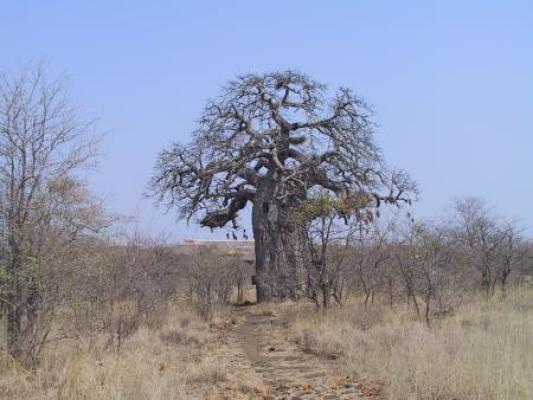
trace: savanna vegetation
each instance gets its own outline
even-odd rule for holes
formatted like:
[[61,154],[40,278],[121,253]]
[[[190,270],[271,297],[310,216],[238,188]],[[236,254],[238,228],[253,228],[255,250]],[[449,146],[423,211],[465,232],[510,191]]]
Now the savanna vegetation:
[[[305,362],[331,366],[331,373],[380,384],[369,398],[412,399],[533,399],[533,246],[523,235],[520,222],[504,218],[481,198],[458,198],[443,218],[429,222],[417,218],[411,206],[419,192],[407,173],[388,167],[374,139],[371,110],[362,99],[345,87],[333,92],[302,74],[291,71],[262,75],[245,75],[231,82],[215,100],[208,102],[190,145],[175,144],[159,154],[149,194],[189,219],[207,227],[240,230],[239,213],[251,210],[257,272],[255,293],[243,293],[246,269],[238,254],[227,254],[212,246],[201,246],[186,256],[164,238],[143,236],[122,217],[108,213],[104,203],[91,194],[85,182],[87,171],[95,165],[98,141],[91,123],[83,120],[72,104],[61,81],[49,79],[41,65],[14,76],[3,76],[0,82],[0,398],[11,399],[133,399],[222,398],[277,398],[258,371],[253,379],[243,371],[253,364],[241,364],[238,338],[253,338],[261,329],[283,341],[283,346],[306,355]],[[258,314],[242,317],[239,310],[257,300]],[[249,343],[243,343],[245,355],[256,357]],[[228,385],[236,388],[232,395],[221,394]],[[276,353],[281,345],[268,344],[268,352]]]

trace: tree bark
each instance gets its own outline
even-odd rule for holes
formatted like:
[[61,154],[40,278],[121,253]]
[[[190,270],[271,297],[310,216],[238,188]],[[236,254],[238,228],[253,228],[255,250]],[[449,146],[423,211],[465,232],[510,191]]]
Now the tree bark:
[[7,313],[6,325],[7,341],[7,350],[9,354],[15,358],[19,358],[21,351],[21,346],[20,346],[22,326],[22,315],[21,302],[22,302],[20,285],[16,276],[12,276],[12,280],[7,297],[7,307],[6,305]]
[[19,357],[21,352],[21,348],[20,344],[21,340],[22,324],[22,291],[20,279],[21,259],[19,248],[12,235],[10,242],[12,249],[11,260],[8,269],[8,286],[6,306],[6,316],[7,350],[9,354],[15,358]]
[[268,289],[269,261],[270,251],[269,247],[270,241],[268,235],[268,226],[269,214],[271,206],[272,196],[272,184],[267,185],[266,181],[256,193],[256,197],[252,207],[252,228],[254,237],[256,264],[256,294],[257,302],[264,302],[271,296]]
[[274,200],[274,196],[277,183],[274,175],[269,174],[263,178],[264,181],[257,193],[252,208],[252,227],[254,236],[256,263],[256,286],[257,302],[263,302],[279,295],[278,291],[279,257],[281,250],[281,237],[283,226],[280,222],[280,211],[279,206]]

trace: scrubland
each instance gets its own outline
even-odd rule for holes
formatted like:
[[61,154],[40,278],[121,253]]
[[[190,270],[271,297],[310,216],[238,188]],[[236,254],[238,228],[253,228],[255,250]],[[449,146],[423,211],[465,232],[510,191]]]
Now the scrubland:
[[297,311],[286,310],[285,321],[296,321],[289,326],[292,336],[301,344],[302,349],[323,357],[338,358],[347,373],[384,382],[386,399],[433,399],[437,400],[468,399],[524,400],[533,398],[533,293],[529,291],[515,291],[504,299],[474,299],[462,305],[454,314],[433,320],[431,327],[414,317],[413,311],[402,304],[391,308],[377,304],[368,310],[354,303],[348,304],[341,309],[332,309],[325,313],[314,313],[304,308]]
[[[475,297],[465,302],[452,314],[433,317],[430,327],[406,304],[397,304],[391,307],[378,301],[365,310],[359,298],[352,298],[343,306],[320,311],[307,302],[272,303],[267,309],[278,316],[278,327],[285,329],[290,340],[297,343],[302,352],[315,354],[317,364],[324,358],[337,361],[346,375],[383,384],[382,397],[389,399],[422,399],[441,400],[464,399],[524,400],[533,398],[533,292],[529,290],[514,290],[505,297],[486,299]],[[157,322],[142,323],[122,342],[120,349],[108,335],[92,332],[48,344],[35,371],[29,371],[12,359],[3,356],[0,366],[0,399],[99,399],[176,399],[209,397],[215,387],[227,382],[230,362],[221,333],[231,329],[231,317],[229,309],[217,311],[209,323],[181,303],[170,306]],[[72,329],[70,316],[57,317],[57,334],[64,328]]]
[[150,326],[141,326],[127,338],[118,350],[105,334],[89,334],[48,344],[38,368],[34,371],[28,370],[5,355],[0,364],[0,398],[8,400],[31,399],[85,399],[89,400],[126,399],[176,399],[189,398],[199,393],[208,392],[214,384],[225,379],[226,359],[217,354],[219,347],[218,338],[212,328],[217,322],[217,317],[208,324],[191,312],[181,303],[169,308],[169,313],[162,317],[161,323]]

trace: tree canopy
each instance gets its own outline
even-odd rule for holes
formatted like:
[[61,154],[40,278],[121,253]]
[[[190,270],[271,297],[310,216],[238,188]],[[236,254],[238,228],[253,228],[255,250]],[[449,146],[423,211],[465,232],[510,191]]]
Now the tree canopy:
[[268,193],[283,204],[293,203],[298,199],[305,199],[310,190],[317,187],[329,190],[356,208],[411,200],[410,196],[417,190],[405,172],[388,169],[374,140],[374,125],[370,118],[372,112],[366,102],[347,88],[342,87],[332,93],[323,85],[300,73],[286,71],[262,75],[252,74],[241,76],[224,87],[219,97],[207,103],[191,142],[185,145],[177,143],[160,153],[152,186],[159,199],[170,206],[177,206],[186,219],[198,215],[201,225],[212,228],[222,227],[235,220],[247,203],[258,200],[267,180],[273,181]]

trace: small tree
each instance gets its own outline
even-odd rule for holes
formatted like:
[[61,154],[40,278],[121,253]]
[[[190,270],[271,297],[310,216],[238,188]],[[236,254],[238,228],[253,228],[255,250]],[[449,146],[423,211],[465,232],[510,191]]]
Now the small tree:
[[444,314],[452,311],[452,303],[448,293],[456,290],[455,279],[459,273],[454,263],[455,252],[445,229],[434,224],[417,222],[410,216],[402,232],[402,240],[397,243],[395,247],[396,257],[408,301],[412,302],[418,316],[421,317],[421,308],[419,302],[421,299],[424,305],[423,316],[428,326],[430,325],[432,313],[436,312]]
[[351,251],[349,263],[353,269],[356,277],[356,284],[361,287],[364,295],[364,307],[367,309],[369,302],[373,305],[376,292],[385,284],[386,277],[385,266],[391,255],[390,247],[387,238],[389,227],[381,227],[377,221],[373,223],[359,223],[351,245]]
[[481,287],[487,298],[494,293],[496,285],[499,281],[502,290],[505,290],[507,279],[512,270],[520,261],[525,253],[522,249],[520,236],[514,223],[504,223],[491,213],[483,201],[476,198],[466,198],[456,201],[456,207],[457,221],[454,234],[457,243],[461,246],[464,262],[474,267],[481,274]]
[[189,286],[190,300],[202,317],[207,319],[211,319],[214,306],[228,304],[234,289],[238,284],[240,277],[240,261],[238,257],[223,254],[214,247],[210,246],[201,246],[195,254],[191,257],[187,275],[187,281]]
[[73,109],[69,104],[62,82],[47,80],[42,66],[38,66],[29,72],[14,78],[0,76],[0,221],[3,227],[3,247],[4,291],[3,306],[7,311],[7,349],[12,356],[20,358],[28,351],[33,352],[34,344],[27,345],[30,337],[41,337],[36,341],[40,343],[46,340],[49,331],[43,327],[47,307],[43,307],[44,302],[49,303],[49,284],[53,284],[52,276],[68,265],[63,257],[72,242],[84,234],[96,231],[102,226],[101,214],[97,204],[92,201],[76,176],[76,172],[91,165],[95,152],[95,139],[88,134],[87,125],[79,122]]
[[[432,302],[440,300],[440,305],[443,306],[443,293],[447,286],[451,284],[450,280],[454,274],[452,270],[452,258],[453,254],[448,241],[443,232],[436,228],[422,224],[412,224],[411,229],[411,233],[414,237],[414,248],[410,249],[411,262],[414,266],[417,275],[417,280],[418,292],[420,293],[425,304],[424,318],[428,326],[430,325]],[[448,307],[440,312],[449,312],[452,310]]]
[[307,283],[305,291],[308,298],[312,300],[318,308],[328,308],[332,299],[336,300],[338,304],[342,304],[346,289],[345,260],[352,237],[355,231],[354,218],[348,214],[353,212],[347,204],[336,200],[326,192],[321,192],[315,198],[304,203],[293,216],[293,221],[299,228],[304,244],[301,249],[301,258],[307,273]]
[[503,295],[506,295],[507,282],[511,273],[521,265],[526,258],[528,249],[522,238],[515,222],[507,221],[502,225],[502,231],[504,238],[500,254],[501,260],[498,265],[497,271],[497,275],[493,281],[493,293],[495,289],[496,282],[498,281]]

